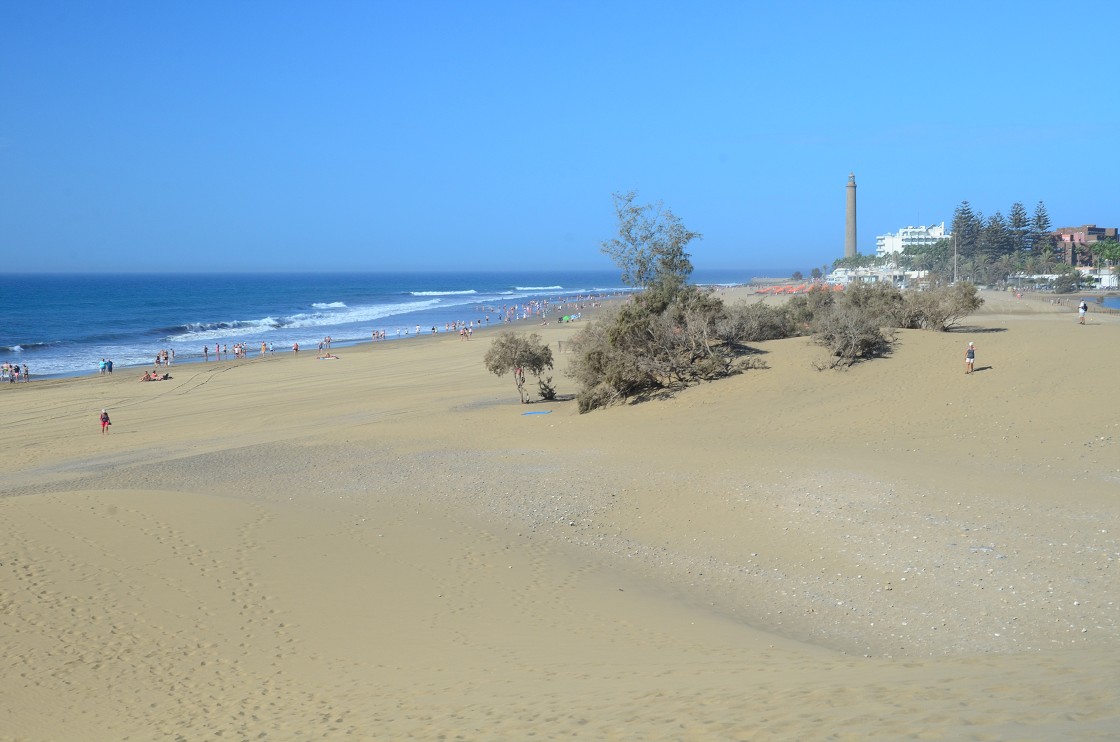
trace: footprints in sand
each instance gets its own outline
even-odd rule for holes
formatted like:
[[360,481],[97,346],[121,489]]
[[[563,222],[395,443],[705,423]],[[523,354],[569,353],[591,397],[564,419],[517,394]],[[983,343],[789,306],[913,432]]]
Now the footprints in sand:
[[[284,665],[297,641],[257,572],[252,553],[261,547],[256,538],[272,517],[259,507],[240,503],[214,505],[210,498],[153,492],[100,492],[9,499],[0,502],[5,520],[11,525],[1,567],[0,620],[7,640],[0,646],[0,663],[8,669],[0,687],[12,703],[46,693],[57,698],[58,723],[99,720],[158,717],[172,706],[179,724],[174,732],[227,729],[238,715],[269,715],[286,704],[296,680]],[[58,738],[79,738],[80,727],[57,732]],[[118,698],[112,688],[143,689]],[[229,551],[214,551],[208,544],[231,544]]]

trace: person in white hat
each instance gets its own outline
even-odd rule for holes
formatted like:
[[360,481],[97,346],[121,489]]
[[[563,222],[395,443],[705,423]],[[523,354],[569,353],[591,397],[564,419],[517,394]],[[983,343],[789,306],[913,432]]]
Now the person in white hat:
[[100,415],[101,429],[103,435],[107,434],[107,429],[111,422],[108,414],[106,409],[102,409]]
[[973,342],[969,342],[966,352],[965,361],[965,373],[968,374],[974,370],[975,354],[975,347]]

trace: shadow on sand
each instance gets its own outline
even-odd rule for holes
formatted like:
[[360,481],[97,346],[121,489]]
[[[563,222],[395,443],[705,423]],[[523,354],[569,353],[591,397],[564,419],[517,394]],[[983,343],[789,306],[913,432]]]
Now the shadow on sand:
[[976,326],[958,326],[947,329],[946,332],[955,333],[968,333],[983,334],[1003,332],[1007,331],[1007,328],[978,327]]

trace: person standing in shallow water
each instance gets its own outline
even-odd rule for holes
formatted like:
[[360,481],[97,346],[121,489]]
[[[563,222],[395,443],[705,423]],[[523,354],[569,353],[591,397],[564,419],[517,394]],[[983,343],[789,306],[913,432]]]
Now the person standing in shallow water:
[[973,342],[969,342],[968,347],[966,350],[965,363],[965,373],[968,374],[973,372],[975,359],[975,348]]

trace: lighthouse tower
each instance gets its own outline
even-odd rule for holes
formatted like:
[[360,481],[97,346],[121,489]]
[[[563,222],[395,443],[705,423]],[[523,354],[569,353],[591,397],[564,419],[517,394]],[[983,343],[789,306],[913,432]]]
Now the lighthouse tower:
[[856,185],[854,173],[850,173],[846,189],[846,221],[845,244],[844,257],[853,257],[857,255],[857,232]]

